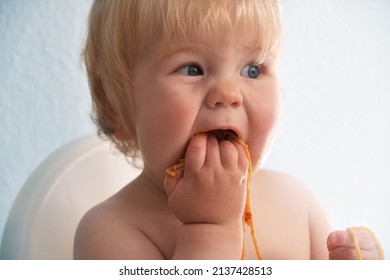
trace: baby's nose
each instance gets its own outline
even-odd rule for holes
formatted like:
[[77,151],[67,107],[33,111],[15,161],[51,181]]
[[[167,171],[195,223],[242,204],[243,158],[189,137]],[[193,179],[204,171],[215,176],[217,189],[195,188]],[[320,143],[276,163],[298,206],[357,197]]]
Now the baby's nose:
[[209,90],[206,101],[209,108],[230,107],[238,107],[242,104],[243,100],[240,90],[237,84],[233,81],[225,81],[217,84]]

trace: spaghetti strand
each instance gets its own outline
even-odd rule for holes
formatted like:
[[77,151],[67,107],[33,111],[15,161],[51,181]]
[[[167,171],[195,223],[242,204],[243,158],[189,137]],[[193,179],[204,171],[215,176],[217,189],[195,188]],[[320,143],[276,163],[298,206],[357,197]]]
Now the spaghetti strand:
[[360,230],[365,231],[370,234],[373,239],[374,239],[376,247],[379,253],[379,258],[380,260],[384,260],[384,250],[375,234],[369,228],[365,227],[349,227],[351,228],[347,228],[347,230],[351,237],[353,241],[356,251],[358,259],[359,260],[363,260],[363,259],[360,246],[358,240],[356,233],[357,230]]

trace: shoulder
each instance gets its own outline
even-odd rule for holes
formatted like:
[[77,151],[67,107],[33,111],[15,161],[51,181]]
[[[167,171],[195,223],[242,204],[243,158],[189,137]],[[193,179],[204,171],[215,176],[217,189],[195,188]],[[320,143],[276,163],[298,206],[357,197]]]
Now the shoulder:
[[[302,181],[291,175],[282,172],[266,170],[262,170],[257,172],[253,179],[253,199],[256,199],[261,205],[258,209],[266,212],[275,219],[279,219],[284,221],[283,223],[289,224],[286,228],[291,233],[293,227],[300,225],[301,230],[306,228],[310,243],[310,255],[312,259],[322,259],[327,258],[326,239],[328,235],[332,230],[329,219],[321,203],[313,193]],[[295,232],[300,232],[297,228]]]
[[307,227],[310,214],[312,211],[312,207],[318,203],[318,201],[309,189],[300,180],[293,176],[279,171],[264,170],[260,170],[253,177],[251,187],[251,198],[253,206],[257,208],[257,211],[264,212],[276,219],[286,220],[286,217],[289,217],[302,225]]
[[267,197],[267,199],[273,199],[281,203],[289,205],[294,204],[295,208],[298,205],[307,212],[309,219],[311,215],[316,215],[320,212],[323,212],[322,204],[310,189],[299,179],[283,172],[267,170],[260,170],[253,178],[253,192],[260,197]]
[[[80,222],[76,231],[74,243],[74,259],[127,259],[138,258],[136,259],[149,258],[160,259],[161,255],[152,243],[148,239],[143,232],[139,228],[135,222],[130,219],[128,215],[122,214],[133,209],[131,207],[124,205],[121,201],[114,198],[111,198],[89,210],[83,217]],[[148,255],[143,256],[142,252],[147,252]],[[135,206],[133,210],[137,210]]]
[[308,189],[304,183],[297,178],[293,176],[283,172],[270,170],[259,170],[253,177],[253,186],[262,192],[273,196],[277,196],[281,199],[285,198],[298,200],[302,202],[306,201],[309,199],[313,198],[312,192]]

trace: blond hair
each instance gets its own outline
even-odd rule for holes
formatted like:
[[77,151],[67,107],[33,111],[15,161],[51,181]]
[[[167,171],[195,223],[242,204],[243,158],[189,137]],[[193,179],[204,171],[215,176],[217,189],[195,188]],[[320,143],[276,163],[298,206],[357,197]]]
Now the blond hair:
[[89,17],[89,27],[84,52],[84,58],[87,70],[93,105],[93,118],[98,127],[99,135],[105,134],[122,153],[134,159],[139,155],[139,149],[136,137],[129,139],[119,139],[114,136],[118,122],[122,125],[124,131],[130,135],[134,135],[132,104],[132,84],[136,64],[146,55],[151,46],[157,42],[161,45],[161,50],[168,44],[180,40],[187,40],[195,36],[199,37],[205,40],[216,34],[221,34],[231,31],[233,27],[245,28],[253,32],[253,48],[259,50],[259,60],[264,60],[269,56],[277,56],[279,52],[281,32],[278,0],[147,0],[95,0],[92,6]]

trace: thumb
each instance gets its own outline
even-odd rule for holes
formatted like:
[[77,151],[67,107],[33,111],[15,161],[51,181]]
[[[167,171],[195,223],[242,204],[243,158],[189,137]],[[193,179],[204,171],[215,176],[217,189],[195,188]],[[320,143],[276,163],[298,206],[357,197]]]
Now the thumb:
[[329,234],[328,238],[327,239],[327,246],[329,251],[333,250],[340,247],[354,247],[354,244],[352,239],[350,235],[347,231],[342,230],[338,230]]

